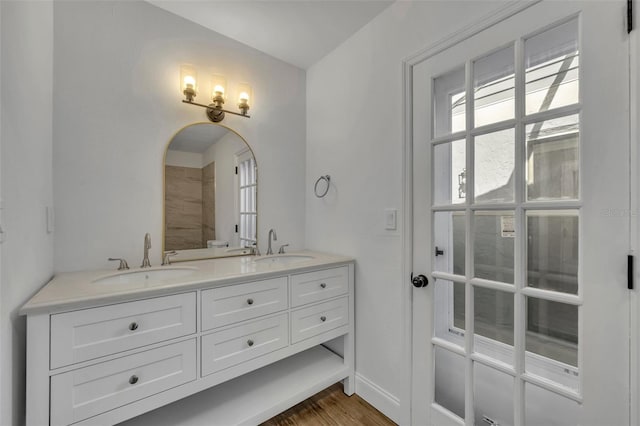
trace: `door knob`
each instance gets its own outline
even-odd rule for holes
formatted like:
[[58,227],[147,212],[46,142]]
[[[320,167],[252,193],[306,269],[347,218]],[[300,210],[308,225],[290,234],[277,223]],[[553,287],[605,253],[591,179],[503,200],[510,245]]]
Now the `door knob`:
[[416,276],[412,276],[412,283],[414,287],[421,288],[425,287],[429,284],[427,277],[421,274]]

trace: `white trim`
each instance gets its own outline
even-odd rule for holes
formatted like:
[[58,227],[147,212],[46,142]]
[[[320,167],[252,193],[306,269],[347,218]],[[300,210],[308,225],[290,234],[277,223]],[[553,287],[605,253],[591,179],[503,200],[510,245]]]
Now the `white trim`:
[[402,421],[402,412],[400,400],[395,396],[360,374],[356,372],[356,394],[357,394],[385,415],[398,424],[409,424]]
[[543,0],[515,0],[486,15],[478,20],[459,30],[441,39],[430,46],[411,55],[404,59],[403,62],[412,66],[429,58],[455,45],[460,43],[493,26],[530,7],[538,3]]
[[403,182],[402,200],[403,210],[403,220],[401,225],[402,251],[401,255],[402,263],[402,273],[400,281],[403,296],[401,306],[403,318],[402,355],[404,370],[402,374],[405,386],[401,398],[401,424],[410,424],[412,416],[412,381],[413,345],[412,341],[413,329],[412,317],[413,313],[413,290],[409,282],[413,268],[412,256],[413,250],[413,172],[412,163],[413,153],[412,86],[412,65],[403,60],[402,67],[402,81],[404,89],[402,111],[404,121],[403,132],[403,148],[404,154],[402,160]]
[[637,11],[638,4],[636,1],[633,12],[633,20],[635,27],[629,35],[629,109],[630,177],[630,203],[628,215],[630,222],[630,253],[636,257],[635,262],[634,281],[637,288],[630,292],[630,322],[629,326],[630,338],[629,370],[630,390],[630,412],[629,417],[631,425],[636,425],[640,423],[639,403],[640,399],[640,370],[639,366],[640,358],[640,340],[638,336],[640,329],[640,300],[637,287],[639,282],[638,254],[639,240],[638,214],[640,190],[637,183],[639,178],[637,169],[639,162],[638,156],[640,152],[637,146],[640,134],[638,122],[639,107],[638,102],[639,87],[638,82],[640,76],[637,51],[638,53],[640,47],[638,43],[638,26],[637,21],[640,17]]

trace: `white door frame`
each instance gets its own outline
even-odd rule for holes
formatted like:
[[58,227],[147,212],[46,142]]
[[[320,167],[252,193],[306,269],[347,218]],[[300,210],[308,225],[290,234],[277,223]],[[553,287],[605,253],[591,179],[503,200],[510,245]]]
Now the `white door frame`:
[[640,99],[640,86],[637,81],[640,77],[640,62],[638,56],[640,46],[638,36],[638,27],[637,23],[640,18],[640,14],[637,10],[639,3],[634,2],[633,19],[635,29],[629,34],[629,78],[630,104],[629,108],[630,120],[630,196],[629,217],[630,221],[631,245],[630,249],[636,257],[634,278],[636,289],[630,293],[631,300],[630,309],[630,331],[631,335],[630,350],[630,418],[631,424],[640,424],[640,365],[640,339],[638,335],[640,331],[640,299],[638,295],[638,287],[640,283],[640,267],[638,267],[638,255],[640,255],[640,186],[638,182],[640,175],[637,169],[640,162],[640,150],[638,146],[640,135]]
[[[464,28],[436,42],[430,46],[404,59],[402,63],[403,102],[402,106],[403,120],[403,209],[402,256],[403,261],[401,282],[403,283],[403,346],[405,389],[401,397],[402,404],[400,424],[405,425],[411,424],[413,375],[412,368],[413,344],[412,340],[413,328],[413,290],[410,283],[410,278],[413,271],[413,95],[412,75],[414,66],[453,46],[458,44],[532,6],[544,0],[516,0],[510,2]],[[630,87],[630,175],[630,183],[631,201],[628,212],[632,235],[630,248],[638,257],[640,253],[640,225],[637,220],[640,216],[640,186],[636,182],[640,177],[636,170],[640,160],[640,149],[634,144],[640,136],[639,105],[640,86],[637,82],[640,77],[640,62],[636,53],[640,47],[636,30],[629,35]],[[640,416],[640,340],[637,335],[640,328],[640,298],[637,293],[640,282],[640,259],[636,259],[635,279],[636,289],[631,292],[630,323],[631,340],[630,345],[630,424],[639,424]],[[640,21],[640,14],[634,9],[634,22]]]

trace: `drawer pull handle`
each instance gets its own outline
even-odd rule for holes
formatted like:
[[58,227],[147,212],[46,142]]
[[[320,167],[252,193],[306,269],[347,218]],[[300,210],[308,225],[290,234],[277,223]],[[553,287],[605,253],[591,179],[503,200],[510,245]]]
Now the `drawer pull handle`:
[[247,341],[247,345],[250,347],[254,345],[254,341],[250,339]]
[[255,301],[251,298],[249,298],[248,300],[247,298],[247,303],[248,305],[252,305],[254,302]]
[[129,379],[129,383],[132,385],[137,383],[139,379],[138,376],[134,375],[132,375]]
[[320,287],[324,289],[324,287],[325,289],[327,285],[326,284],[326,283],[322,283],[321,282]]
[[325,317],[327,316],[321,316],[320,319],[322,322],[325,322],[327,318]]
[[129,324],[129,329],[130,331],[134,331],[138,329],[139,326],[138,325],[136,322],[133,322]]

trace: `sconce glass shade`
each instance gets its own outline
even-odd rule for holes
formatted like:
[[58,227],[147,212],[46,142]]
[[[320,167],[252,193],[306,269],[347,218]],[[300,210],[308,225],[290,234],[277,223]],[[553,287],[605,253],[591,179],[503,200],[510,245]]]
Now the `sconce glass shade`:
[[249,108],[249,102],[253,102],[253,96],[252,89],[250,85],[246,83],[241,83],[238,87],[238,106],[245,116]]
[[217,74],[213,74],[211,77],[211,94],[212,100],[216,101],[216,97],[220,96],[224,99],[226,99],[227,83],[226,79],[224,76]]
[[196,71],[194,67],[190,65],[182,65],[180,68],[180,92],[185,96],[186,100],[190,102],[196,97],[197,91],[197,75]]

